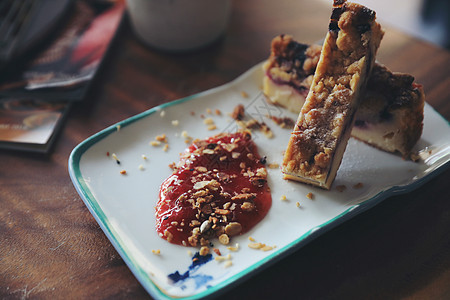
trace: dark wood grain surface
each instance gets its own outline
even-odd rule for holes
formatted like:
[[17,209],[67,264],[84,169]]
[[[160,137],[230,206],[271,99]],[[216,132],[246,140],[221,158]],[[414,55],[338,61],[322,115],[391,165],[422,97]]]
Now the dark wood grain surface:
[[[279,33],[290,33],[299,40],[310,43],[323,39],[331,9],[319,1],[297,1],[247,0],[233,2],[232,20],[224,37],[212,46],[194,53],[179,55],[161,53],[148,48],[137,41],[126,19],[104,66],[84,102],[74,106],[51,154],[43,155],[5,151],[0,151],[0,299],[146,299],[151,298],[134,277],[107,239],[73,187],[68,174],[67,162],[71,150],[86,138],[110,125],[157,105],[229,82],[252,66],[268,57],[270,40]],[[413,192],[389,198],[374,208],[337,227],[221,295],[219,299],[395,299],[401,298],[426,299],[450,299],[450,170],[446,170]],[[450,121],[450,56],[449,52],[386,27],[387,31],[377,59],[393,70],[411,73],[424,85],[427,102]]]

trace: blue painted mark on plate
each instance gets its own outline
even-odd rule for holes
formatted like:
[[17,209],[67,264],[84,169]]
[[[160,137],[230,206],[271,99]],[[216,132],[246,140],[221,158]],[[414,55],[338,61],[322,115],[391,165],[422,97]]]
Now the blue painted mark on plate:
[[180,273],[178,270],[168,275],[169,278],[175,283],[180,282],[184,282],[189,279],[194,280],[196,288],[202,287],[208,282],[214,278],[211,275],[197,274],[196,273],[199,267],[212,260],[212,254],[208,254],[202,257],[197,251],[192,259],[192,264],[188,268],[187,272]]

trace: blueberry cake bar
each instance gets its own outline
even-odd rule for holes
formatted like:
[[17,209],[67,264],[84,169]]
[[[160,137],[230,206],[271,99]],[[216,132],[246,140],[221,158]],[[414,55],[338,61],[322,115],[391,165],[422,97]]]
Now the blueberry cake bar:
[[282,165],[283,178],[304,182],[324,188],[329,189],[334,179],[342,159],[350,134],[353,125],[355,113],[361,100],[361,92],[365,87],[372,68],[377,50],[384,33],[380,26],[375,20],[375,12],[361,5],[341,0],[335,0],[328,31],[312,81],[308,95],[302,108],[286,149]]
[[[366,87],[362,93],[361,103],[356,113],[355,124],[352,130],[352,136],[368,144],[388,152],[399,152],[405,159],[410,158],[413,146],[417,143],[422,133],[423,121],[424,93],[421,85],[414,83],[414,77],[407,74],[392,72],[382,65],[375,62]],[[265,72],[263,80],[263,90],[268,100],[274,104],[282,106],[294,112],[299,113],[304,103],[310,87],[320,54],[321,46],[298,43],[290,35],[281,35],[274,38],[271,45],[271,55],[263,67]]]

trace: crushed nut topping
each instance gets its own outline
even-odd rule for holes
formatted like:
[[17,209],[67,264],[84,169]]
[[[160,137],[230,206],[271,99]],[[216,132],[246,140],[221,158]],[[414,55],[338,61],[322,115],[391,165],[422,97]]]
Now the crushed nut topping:
[[205,255],[209,254],[210,249],[208,248],[210,247],[202,246],[200,249],[199,254],[202,256],[207,256]]
[[219,237],[219,242],[224,245],[228,245],[229,243],[229,238],[227,234],[221,234]]
[[244,118],[245,114],[245,109],[243,105],[242,104],[238,104],[234,109],[231,115],[231,117],[235,120],[242,120]]
[[225,227],[225,231],[228,236],[235,236],[241,233],[242,229],[242,227],[240,223],[236,222],[231,222]]
[[[266,184],[267,173],[257,152],[252,152],[255,146],[250,140],[251,135],[246,132],[232,134],[219,134],[221,138],[195,141],[186,152],[181,154],[181,161],[174,168],[173,175],[166,180],[162,185],[161,195],[156,208],[158,221],[157,230],[163,233],[162,237],[174,243],[184,245],[209,247],[211,239],[218,238],[221,244],[228,245],[231,238],[247,231],[266,214],[270,205],[262,206],[270,197],[269,189]],[[178,217],[175,213],[164,214],[164,211],[180,212],[184,217]]]

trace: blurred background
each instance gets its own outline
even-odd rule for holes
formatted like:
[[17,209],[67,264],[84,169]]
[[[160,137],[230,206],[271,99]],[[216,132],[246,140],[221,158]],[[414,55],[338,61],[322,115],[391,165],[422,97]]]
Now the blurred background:
[[[364,5],[376,11],[379,19],[384,23],[393,27],[401,30],[411,35],[448,49],[450,49],[450,0],[353,0],[353,1]],[[328,3],[332,0],[321,0]]]

